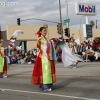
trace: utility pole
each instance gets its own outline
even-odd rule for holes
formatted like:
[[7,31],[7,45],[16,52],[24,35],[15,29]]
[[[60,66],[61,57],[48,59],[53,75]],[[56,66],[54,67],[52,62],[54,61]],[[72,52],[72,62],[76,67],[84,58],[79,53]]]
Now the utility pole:
[[79,31],[80,37],[80,43],[81,41],[82,34],[81,29],[81,21],[84,16],[83,15],[80,19],[80,27]]
[[61,4],[60,0],[59,1],[59,7],[60,17],[61,29],[61,37],[63,40],[63,30],[62,21],[61,8]]

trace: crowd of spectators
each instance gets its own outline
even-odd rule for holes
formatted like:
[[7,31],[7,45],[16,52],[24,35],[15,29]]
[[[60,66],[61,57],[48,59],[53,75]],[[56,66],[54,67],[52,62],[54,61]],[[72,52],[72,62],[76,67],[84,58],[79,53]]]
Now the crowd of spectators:
[[76,52],[73,52],[80,55],[84,58],[82,59],[87,62],[88,61],[100,61],[100,38],[97,39],[93,40],[94,41],[89,40],[83,41],[83,42],[79,44],[75,43],[75,42],[74,38],[73,41],[67,41],[68,43],[73,42],[74,45],[72,46],[76,46],[77,44],[77,48]]
[[32,49],[34,50],[30,50],[26,53],[23,53],[23,51],[18,52],[20,51],[14,52],[12,54],[11,61],[12,59],[11,63],[14,64],[30,64],[35,63],[36,59],[37,54],[36,56],[37,50],[38,49]]
[[[74,51],[74,53],[82,56],[84,61],[87,61],[85,62],[90,61],[100,61],[100,40],[99,38],[97,42],[97,40],[92,41],[88,40],[90,41],[83,41],[83,42],[79,44],[75,43],[75,41],[73,38],[72,41],[69,41],[72,39],[67,39],[66,41],[68,44],[68,46],[70,42],[72,42],[73,46],[73,49],[77,44],[77,49],[75,53]],[[11,56],[12,62],[12,64],[27,64],[25,63],[30,64],[31,64],[35,63],[37,55],[37,51],[39,51],[35,48],[31,50],[30,49],[27,53],[23,53],[23,51],[18,52],[20,51],[14,52],[12,54],[12,58]],[[59,54],[57,62],[62,62],[61,55],[61,51],[60,54]]]

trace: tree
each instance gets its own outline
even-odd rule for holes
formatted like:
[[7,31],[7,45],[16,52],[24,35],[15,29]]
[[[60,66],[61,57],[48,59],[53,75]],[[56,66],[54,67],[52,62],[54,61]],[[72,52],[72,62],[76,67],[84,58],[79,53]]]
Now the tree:
[[90,24],[92,25],[92,29],[94,27],[95,23],[94,21],[90,21]]

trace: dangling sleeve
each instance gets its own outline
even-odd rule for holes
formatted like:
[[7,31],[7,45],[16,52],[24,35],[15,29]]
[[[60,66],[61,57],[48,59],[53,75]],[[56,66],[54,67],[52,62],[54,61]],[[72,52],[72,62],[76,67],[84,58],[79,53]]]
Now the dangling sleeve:
[[77,62],[78,61],[83,61],[83,59],[79,56],[75,54],[73,54],[70,50],[70,48],[69,48],[67,43],[66,42],[62,42],[58,45],[61,47],[62,51],[62,61],[65,67],[72,65],[72,64]]
[[7,55],[10,56],[12,55],[12,49],[15,45],[15,43],[19,34],[23,34],[24,32],[21,30],[16,30],[13,34],[10,39],[9,44],[7,48]]
[[53,43],[55,47],[56,59],[57,60],[59,55],[61,55],[62,50],[61,49],[59,45],[58,45],[62,40],[56,38],[52,38],[51,41],[53,41]]
[[41,56],[43,52],[41,49],[41,37],[39,37],[37,43],[37,50],[38,48],[37,57],[38,55],[41,59]]
[[38,41],[37,44],[37,48],[40,49],[40,41]]
[[37,47],[40,51],[41,47],[41,37],[39,37],[37,43]]

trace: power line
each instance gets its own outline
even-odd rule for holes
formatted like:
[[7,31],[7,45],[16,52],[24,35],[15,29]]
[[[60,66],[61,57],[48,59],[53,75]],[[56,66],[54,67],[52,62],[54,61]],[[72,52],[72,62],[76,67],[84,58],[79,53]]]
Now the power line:
[[28,18],[30,19],[20,20],[22,23],[22,21],[33,20],[31,19],[35,20],[39,20],[49,22],[56,23],[60,23],[58,22],[47,20],[35,18]]

